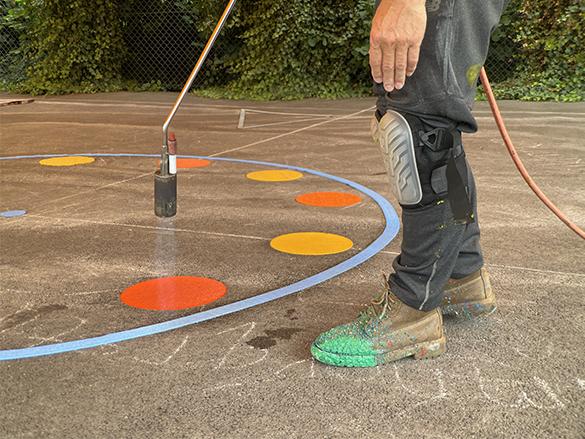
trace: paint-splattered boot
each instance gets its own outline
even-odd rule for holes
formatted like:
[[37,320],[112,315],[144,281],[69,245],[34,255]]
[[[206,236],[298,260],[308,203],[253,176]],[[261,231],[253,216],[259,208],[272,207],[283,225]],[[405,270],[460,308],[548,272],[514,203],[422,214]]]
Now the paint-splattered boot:
[[492,289],[487,270],[482,269],[462,279],[450,279],[445,287],[444,298],[441,306],[443,314],[457,316],[471,319],[492,314],[496,309],[496,299]]
[[380,298],[375,300],[353,322],[336,327],[322,334],[316,339],[311,348],[311,353],[316,360],[329,365],[349,367],[372,367],[410,356],[420,359],[436,357],[445,351],[445,338],[443,332],[441,312],[438,308],[429,312],[420,311],[404,304],[388,289]]

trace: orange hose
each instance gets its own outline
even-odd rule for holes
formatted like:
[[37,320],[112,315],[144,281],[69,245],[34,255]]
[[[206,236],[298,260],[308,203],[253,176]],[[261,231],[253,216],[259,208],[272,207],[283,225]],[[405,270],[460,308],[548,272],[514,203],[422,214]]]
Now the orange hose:
[[494,96],[486,73],[484,68],[481,68],[480,77],[490,105],[493,114],[497,125],[503,140],[517,168],[528,185],[543,203],[562,221],[578,235],[585,240],[585,232],[575,224],[561,211],[552,203],[540,189],[528,173],[519,157],[506,128],[496,100]]

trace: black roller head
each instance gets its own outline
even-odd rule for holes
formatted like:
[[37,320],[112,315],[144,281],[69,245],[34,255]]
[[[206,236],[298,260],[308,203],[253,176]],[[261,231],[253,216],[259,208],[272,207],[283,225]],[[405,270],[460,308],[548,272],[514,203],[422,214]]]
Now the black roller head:
[[165,176],[161,175],[159,170],[155,174],[154,186],[155,210],[156,217],[171,217],[176,215],[177,205],[177,175],[173,174]]

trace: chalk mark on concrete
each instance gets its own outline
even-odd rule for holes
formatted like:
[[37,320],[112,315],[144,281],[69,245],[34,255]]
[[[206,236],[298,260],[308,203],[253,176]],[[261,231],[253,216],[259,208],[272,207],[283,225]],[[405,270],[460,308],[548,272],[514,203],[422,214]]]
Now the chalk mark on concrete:
[[140,358],[136,356],[133,357],[134,360],[145,364],[156,366],[160,366],[164,365],[168,363],[182,350],[189,340],[189,336],[187,334],[181,342],[173,351],[170,355],[168,355],[165,359],[161,361],[157,361],[145,359]]
[[241,346],[244,341],[256,327],[256,322],[248,322],[248,323],[224,330],[215,335],[223,335],[223,334],[240,330],[246,327],[249,327],[228,350],[224,356],[220,360],[218,364],[214,366],[214,370],[225,369],[240,369],[252,366],[262,362],[268,357],[268,349],[256,349],[251,346],[246,346],[251,350],[263,352],[263,356],[252,362],[235,366],[226,367],[225,365],[228,358],[238,346]]
[[289,364],[282,368],[278,370],[273,374],[277,376],[278,376],[283,372],[296,365],[302,364],[308,361],[309,361],[313,360],[310,358],[306,358],[308,359],[299,360]]
[[337,121],[347,119],[368,111],[372,111],[376,106],[372,106],[354,113],[329,119],[284,133],[277,135],[264,139],[247,144],[239,147],[233,148],[209,155],[209,157],[218,157],[227,153],[239,151],[255,146],[273,141],[314,128]]
[[[409,412],[418,407],[429,404],[436,400],[447,399],[448,397],[443,377],[443,372],[439,369],[435,369],[434,371],[437,378],[437,386],[438,390],[437,394],[424,399],[414,404],[409,404],[407,408],[396,414],[399,417]],[[398,366],[394,362],[395,377],[402,388],[408,393],[414,396],[421,397],[418,395],[410,389],[405,386],[403,381],[398,371]]]
[[[61,201],[101,190],[110,187],[133,181],[149,176],[153,175],[153,171],[129,178],[93,188],[80,192],[51,200],[45,203],[41,203],[40,206],[50,205],[55,203]],[[65,208],[63,206],[59,206],[54,208],[39,211],[35,212],[36,216],[37,216],[51,212],[55,210],[62,210]],[[93,201],[92,199],[88,199],[84,202],[89,202]],[[35,207],[38,208],[39,206]]]
[[69,293],[64,294],[64,296],[78,296],[91,295],[117,291],[113,289],[106,289],[104,290],[84,291],[81,292]]
[[87,323],[87,320],[76,316],[72,317],[80,322],[72,328],[49,337],[44,337],[37,335],[27,335],[21,332],[21,335],[25,335],[28,339],[35,340],[40,340],[39,342],[31,345],[30,347],[40,346],[41,345],[48,342],[61,342],[63,341],[62,337],[71,333],[75,331],[80,328]]
[[[569,276],[585,277],[585,273],[572,272],[556,271],[552,270],[538,269],[529,267],[495,264],[490,263],[485,265],[488,267],[493,267],[514,270],[528,271],[537,273],[542,274],[555,274]],[[397,252],[387,251],[384,250],[379,253],[394,255],[398,255],[401,254]]]
[[56,221],[69,222],[77,222],[107,226],[115,226],[133,228],[153,230],[159,231],[180,232],[198,234],[218,237],[223,238],[234,238],[255,240],[266,241],[270,241],[270,238],[256,236],[235,234],[216,232],[202,231],[187,229],[162,227],[160,226],[152,226],[137,224],[118,223],[114,222],[90,220],[77,218],[67,218],[46,216],[38,214],[30,214],[29,218],[38,218]]
[[[35,311],[32,307],[30,302],[26,302],[25,305],[14,313],[4,316],[0,319],[0,323],[10,318],[12,318],[22,313],[23,314],[29,311]],[[9,326],[1,330],[0,329],[0,334],[1,334],[7,331],[16,329],[26,325],[38,319],[40,315],[37,313],[29,319],[27,319],[13,326]]]
[[533,380],[537,384],[554,403],[554,406],[559,409],[563,409],[567,407],[566,406],[553,391],[548,383],[543,379],[534,375]]

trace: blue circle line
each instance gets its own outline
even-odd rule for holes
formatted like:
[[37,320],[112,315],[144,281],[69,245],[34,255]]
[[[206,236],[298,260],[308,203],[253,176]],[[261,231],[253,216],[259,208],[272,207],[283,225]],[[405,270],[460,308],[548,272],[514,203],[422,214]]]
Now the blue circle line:
[[[5,350],[0,350],[0,361],[23,359],[56,354],[92,348],[162,333],[224,316],[254,307],[301,291],[331,279],[363,263],[384,249],[397,235],[400,225],[398,217],[392,205],[380,194],[358,183],[336,176],[322,172],[301,167],[261,161],[188,155],[180,155],[179,158],[191,158],[240,163],[294,170],[318,176],[344,184],[370,197],[381,208],[386,224],[384,230],[370,245],[352,257],[326,270],[286,286],[248,298],[183,317],[159,323],[89,338],[34,347]],[[8,160],[78,156],[105,157],[159,157],[159,154],[106,154],[87,153],[89,154],[55,154],[1,157],[0,160]]]
[[0,216],[6,218],[12,218],[16,217],[23,216],[27,213],[26,212],[25,210],[9,210],[11,211],[6,211],[0,212]]

